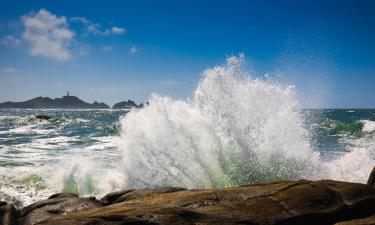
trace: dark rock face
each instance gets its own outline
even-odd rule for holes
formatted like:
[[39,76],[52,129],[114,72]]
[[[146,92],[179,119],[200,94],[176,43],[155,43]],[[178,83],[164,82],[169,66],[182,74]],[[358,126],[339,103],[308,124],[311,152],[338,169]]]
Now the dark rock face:
[[367,184],[371,186],[374,186],[375,184],[375,167],[374,167],[371,172],[368,179]]
[[8,204],[4,202],[0,202],[0,224],[3,225],[16,225],[16,211],[13,205],[12,204]]
[[113,109],[126,109],[139,108],[143,107],[143,104],[137,105],[134,101],[130,100],[126,101],[123,101],[115,104],[112,108]]
[[18,214],[18,224],[27,225],[32,225],[49,218],[58,215],[62,215],[70,213],[78,212],[84,210],[98,208],[103,206],[94,198],[80,198],[76,195],[67,193],[61,193],[59,194],[52,195],[49,199],[42,201],[34,203],[20,210]]
[[46,115],[37,115],[35,116],[37,119],[44,120],[49,120],[52,118],[50,116]]
[[109,109],[109,106],[104,103],[101,103],[95,102],[91,104],[84,101],[75,96],[64,96],[61,98],[57,98],[53,99],[46,97],[39,97],[29,100],[22,102],[9,102],[0,103],[0,108],[69,108],[92,109]]
[[375,223],[375,215],[373,215],[368,217],[357,219],[346,221],[341,222],[334,225],[374,225]]

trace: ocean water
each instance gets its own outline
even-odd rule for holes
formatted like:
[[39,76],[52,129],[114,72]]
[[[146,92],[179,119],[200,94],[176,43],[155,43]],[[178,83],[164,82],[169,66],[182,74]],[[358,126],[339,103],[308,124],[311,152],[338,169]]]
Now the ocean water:
[[[205,70],[192,96],[186,100],[175,100],[168,97],[153,95],[145,108],[128,111],[124,110],[72,110],[0,109],[0,200],[11,202],[20,207],[45,198],[56,192],[67,191],[86,196],[92,195],[100,197],[109,192],[129,188],[172,186],[194,188],[234,186],[249,183],[287,179],[332,179],[365,183],[371,170],[375,164],[375,109],[302,109],[298,100],[298,94],[292,86],[279,83],[269,79],[255,79],[242,67],[243,57],[228,57],[226,64]],[[50,121],[39,120],[34,117],[40,114],[52,116]]]

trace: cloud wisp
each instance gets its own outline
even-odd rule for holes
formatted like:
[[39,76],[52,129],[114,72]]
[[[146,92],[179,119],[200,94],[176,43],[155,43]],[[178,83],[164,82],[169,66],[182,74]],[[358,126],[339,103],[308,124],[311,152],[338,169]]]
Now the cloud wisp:
[[30,44],[29,54],[35,56],[40,56],[52,58],[62,61],[67,61],[72,57],[68,47],[74,36],[76,33],[69,29],[67,19],[63,16],[59,17],[55,15],[44,9],[40,9],[37,13],[33,13],[22,17],[21,20],[26,30],[22,33],[22,37]]
[[16,48],[21,47],[19,46],[23,43],[22,42],[21,40],[17,38],[12,35],[7,35],[1,39],[0,42],[3,45],[9,47]]
[[108,45],[103,46],[101,47],[102,51],[111,51],[112,50],[112,46]]
[[19,73],[19,69],[18,69],[14,67],[10,66],[11,67],[1,68],[0,69],[0,75],[12,75],[17,73],[18,71]]
[[125,29],[120,27],[115,27],[115,26],[111,28],[111,32],[114,34],[122,34],[126,32],[126,30]]
[[137,47],[133,46],[131,46],[130,50],[129,50],[131,54],[135,54],[139,52],[139,49]]
[[99,23],[95,23],[84,17],[73,17],[69,19],[72,22],[80,23],[81,24],[85,27],[87,34],[91,34],[103,36],[115,35],[119,35],[125,33],[126,31],[126,29],[121,27],[115,26],[113,26],[109,28],[102,28],[102,27]]

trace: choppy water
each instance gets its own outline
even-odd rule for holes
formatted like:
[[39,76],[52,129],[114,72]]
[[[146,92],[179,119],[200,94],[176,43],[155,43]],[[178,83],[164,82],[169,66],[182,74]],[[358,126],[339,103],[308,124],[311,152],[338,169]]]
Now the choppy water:
[[[346,109],[302,110],[299,106],[293,87],[266,80],[253,79],[241,67],[242,57],[230,57],[224,65],[205,70],[191,99],[184,101],[177,101],[170,98],[155,95],[149,100],[150,104],[143,109],[131,111],[97,110],[24,110],[6,109],[0,110],[0,200],[11,201],[19,206],[26,205],[60,191],[68,191],[86,195],[101,196],[109,192],[127,188],[159,186],[168,185],[192,188],[209,187],[222,187],[254,182],[284,179],[333,179],[360,182],[365,182],[375,162],[374,158],[375,144],[375,110],[367,109]],[[53,119],[49,121],[44,121],[34,118],[37,114],[50,115]]]
[[[125,111],[95,110],[28,110],[4,109],[0,112],[0,200],[15,201],[17,205],[26,204],[44,198],[57,191],[63,191],[78,192],[83,195],[100,195],[104,191],[120,190],[124,185],[122,166],[122,154],[117,147],[116,141],[119,127],[118,126],[119,118],[127,112]],[[39,120],[34,117],[40,114],[52,116],[50,121]]]

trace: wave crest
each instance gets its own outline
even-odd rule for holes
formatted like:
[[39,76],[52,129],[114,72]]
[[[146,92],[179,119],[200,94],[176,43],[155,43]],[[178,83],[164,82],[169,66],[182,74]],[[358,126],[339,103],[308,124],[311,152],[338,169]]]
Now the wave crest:
[[228,58],[226,65],[212,68],[204,71],[202,80],[198,84],[193,100],[181,101],[175,101],[170,98],[153,95],[147,108],[133,111],[121,120],[122,132],[122,148],[124,152],[125,173],[127,177],[126,183],[128,187],[135,187],[173,185],[195,188],[212,186],[221,187],[260,181],[297,178],[311,175],[315,171],[313,166],[319,159],[319,154],[312,151],[309,142],[308,133],[303,127],[303,122],[292,86],[284,86],[270,80],[252,79],[242,66],[243,56]]

